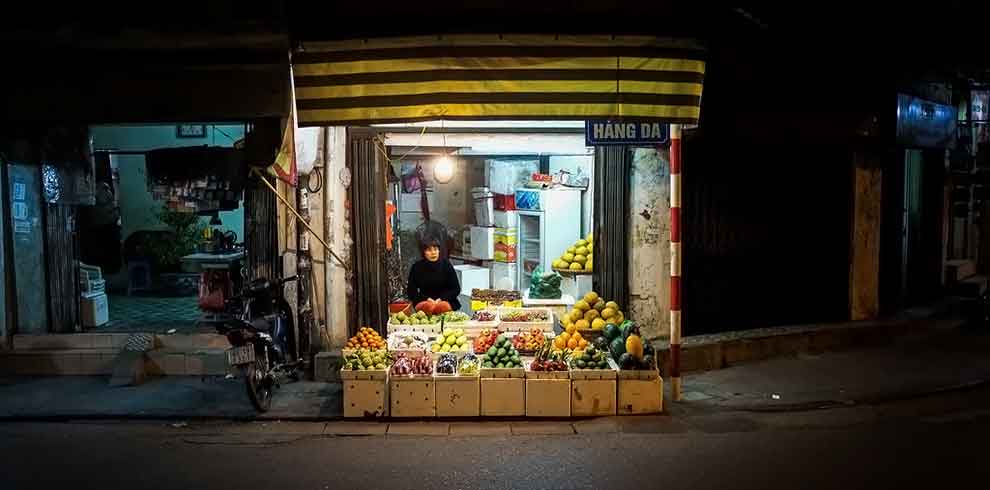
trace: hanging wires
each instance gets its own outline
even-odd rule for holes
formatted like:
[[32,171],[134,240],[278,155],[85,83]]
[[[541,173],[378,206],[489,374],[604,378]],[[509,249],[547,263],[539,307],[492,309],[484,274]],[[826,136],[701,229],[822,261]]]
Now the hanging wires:
[[[393,159],[389,158],[388,154],[383,142],[377,136],[374,140],[374,146],[384,157],[389,164],[393,163]],[[421,146],[422,140],[428,127],[424,126],[420,134],[415,146],[400,157],[394,160],[400,161],[400,162]]]

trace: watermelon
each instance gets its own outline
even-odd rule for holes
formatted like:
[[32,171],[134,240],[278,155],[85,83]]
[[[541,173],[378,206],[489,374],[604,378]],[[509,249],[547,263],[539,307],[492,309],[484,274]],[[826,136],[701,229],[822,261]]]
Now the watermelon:
[[609,343],[610,339],[605,335],[597,337],[594,341],[594,346],[599,350],[603,351],[607,351],[609,347]]
[[610,344],[609,348],[613,358],[617,360],[622,354],[626,353],[625,342],[621,337],[619,338],[615,338]]
[[620,333],[619,327],[618,327],[613,323],[609,323],[604,326],[603,333],[607,340],[610,342],[616,338],[619,337]]
[[627,320],[621,324],[619,328],[620,332],[620,336],[624,341],[630,335],[638,331],[638,329],[633,321]]

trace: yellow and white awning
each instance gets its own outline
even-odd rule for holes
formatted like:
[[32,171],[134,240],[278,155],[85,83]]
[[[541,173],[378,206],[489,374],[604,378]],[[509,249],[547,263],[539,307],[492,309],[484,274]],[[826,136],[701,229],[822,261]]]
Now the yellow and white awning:
[[705,70],[704,51],[690,42],[644,37],[521,35],[517,36],[469,35],[413,38],[388,38],[307,44],[292,57],[296,104],[299,126],[348,125],[435,120],[497,120],[634,118],[657,120],[672,123],[697,124]]

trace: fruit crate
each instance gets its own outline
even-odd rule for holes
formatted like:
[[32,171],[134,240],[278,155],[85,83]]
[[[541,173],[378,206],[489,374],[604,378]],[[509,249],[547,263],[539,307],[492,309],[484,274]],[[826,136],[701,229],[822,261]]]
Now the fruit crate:
[[390,408],[388,381],[358,380],[345,380],[342,385],[343,391],[343,414],[345,418],[367,418],[388,417]]
[[[634,380],[641,380],[650,381],[660,378],[658,369],[620,370],[617,371],[617,379]],[[614,366],[616,362],[610,358],[610,364]]]
[[572,367],[568,372],[571,380],[615,380],[618,376],[618,370],[613,360],[609,357],[608,359],[610,368],[606,369],[577,369]]
[[387,325],[387,332],[389,336],[394,333],[408,331],[425,333],[425,334],[433,336],[438,335],[442,332],[442,323],[413,325],[397,324],[389,322]]
[[[571,380],[567,378],[549,378],[545,377],[531,378],[528,370],[526,382],[526,417],[571,417]],[[564,372],[532,372],[538,375],[552,375],[557,373],[568,374]]]
[[[522,356],[531,356],[535,355],[537,349],[530,350],[522,348],[516,348],[517,352]],[[544,342],[552,342],[553,338],[552,334],[544,333],[545,338]],[[512,336],[512,340],[509,341],[514,342],[514,339],[517,335],[526,332],[509,332]]]
[[554,267],[551,269],[563,275],[592,275],[594,271],[590,270],[577,270],[565,269]]
[[437,373],[434,379],[436,394],[436,416],[441,417],[476,417],[480,415],[481,399],[480,378],[478,374],[472,375],[455,374],[449,375]]
[[463,327],[467,335],[472,338],[478,336],[482,330],[486,329],[491,330],[495,329],[499,327],[500,321],[498,314],[498,310],[493,308],[494,309],[487,309],[481,310],[494,314],[494,319],[490,321],[468,320]]
[[605,416],[617,414],[617,379],[576,379],[572,377],[571,382],[571,416]]
[[340,380],[359,380],[380,381],[384,381],[388,379],[388,369],[380,370],[362,370],[340,369]]
[[[517,368],[486,368],[482,367],[480,370],[480,374],[481,378],[486,378],[490,379],[497,378],[511,378],[524,379],[526,376],[525,368],[521,367]],[[524,360],[523,364],[530,362],[530,360]]]
[[530,360],[525,363],[525,375],[526,379],[570,379],[569,370],[559,371],[533,371],[531,368],[532,360]]
[[621,415],[642,414],[661,413],[663,409],[663,380],[658,375],[649,379],[639,378],[622,377],[622,373],[628,373],[647,374],[642,371],[653,371],[651,370],[643,370],[641,371],[622,371],[617,382],[617,413]]
[[[552,333],[554,328],[554,317],[552,309],[548,308],[501,308],[499,311],[500,324],[499,328],[506,332],[524,332],[529,331],[534,328],[538,328],[547,333]],[[543,311],[546,315],[548,320],[519,322],[513,321],[506,321],[505,317],[510,313]]]
[[524,416],[526,412],[526,380],[522,377],[485,378],[483,373],[480,379],[481,407],[480,411],[482,416]]
[[343,409],[343,415],[347,418],[384,417],[389,415],[389,397],[388,370],[354,370],[342,369],[339,374],[342,381]]
[[436,417],[436,402],[435,379],[432,374],[420,375],[412,374],[399,376],[389,376],[389,386],[390,416],[395,417]]
[[[345,357],[357,354],[360,352],[360,349],[342,349],[342,355]],[[373,353],[381,351],[388,352],[388,350],[386,349],[378,349],[370,351]]]
[[[429,352],[429,347],[433,341],[432,336],[424,332],[405,330],[402,330],[389,333],[386,343],[392,355],[404,354],[410,357],[419,357]],[[423,347],[415,347],[414,344],[407,345],[401,342],[401,339],[407,336],[417,337],[423,343]]]

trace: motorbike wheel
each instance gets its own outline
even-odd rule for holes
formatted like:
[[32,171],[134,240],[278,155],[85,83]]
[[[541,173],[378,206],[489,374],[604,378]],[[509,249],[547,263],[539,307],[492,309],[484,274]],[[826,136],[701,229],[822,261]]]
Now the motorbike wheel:
[[246,388],[249,399],[258,412],[264,413],[270,409],[272,399],[273,389],[266,363],[264,359],[257,359],[254,364],[250,364],[243,367],[243,372],[246,382]]

